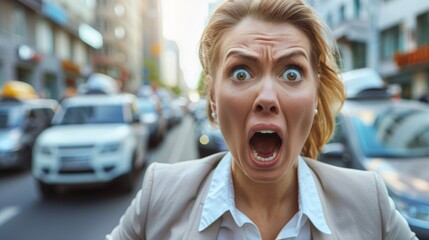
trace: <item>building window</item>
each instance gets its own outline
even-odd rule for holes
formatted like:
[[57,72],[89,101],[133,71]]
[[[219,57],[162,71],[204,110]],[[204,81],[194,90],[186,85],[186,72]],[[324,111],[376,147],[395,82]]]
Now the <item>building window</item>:
[[400,25],[395,25],[397,26],[392,27],[381,32],[381,56],[382,60],[387,60],[392,59],[392,58],[396,52],[400,52],[403,48],[403,38],[400,29]]
[[25,11],[21,8],[15,8],[13,14],[13,33],[16,39],[13,39],[23,43],[25,43],[27,39],[28,28],[27,21],[27,16]]
[[361,9],[361,4],[360,0],[354,0],[354,14],[356,18],[359,18],[360,17]]
[[346,20],[345,13],[345,6],[343,5],[341,5],[339,11],[339,20],[340,24],[344,22]]
[[366,47],[365,43],[353,42],[352,45],[353,66],[354,69],[362,68],[366,67]]
[[425,12],[427,13],[422,14],[417,17],[417,28],[416,26],[417,42],[418,46],[429,44],[429,12]]
[[110,4],[110,0],[97,0],[97,4],[95,4],[99,7],[105,7],[109,5]]
[[74,39],[70,34],[69,39],[69,60],[73,62],[74,60],[75,62],[75,52]]

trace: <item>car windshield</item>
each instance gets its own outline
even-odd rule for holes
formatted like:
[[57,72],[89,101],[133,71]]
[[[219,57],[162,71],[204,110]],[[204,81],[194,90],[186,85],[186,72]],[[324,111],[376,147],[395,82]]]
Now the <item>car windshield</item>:
[[18,105],[13,106],[1,105],[0,108],[0,129],[4,129],[17,127],[20,126],[23,120],[23,111],[22,106],[18,106]]
[[115,123],[125,123],[122,105],[100,105],[96,106],[83,106],[69,107],[66,109],[63,117],[59,123],[60,125],[79,124],[92,124]]
[[422,157],[429,156],[429,110],[405,109],[401,109],[393,108],[376,114],[372,113],[373,117],[368,117],[368,114],[358,114],[351,119],[356,129],[360,144],[365,155],[369,157],[404,158],[405,157]]

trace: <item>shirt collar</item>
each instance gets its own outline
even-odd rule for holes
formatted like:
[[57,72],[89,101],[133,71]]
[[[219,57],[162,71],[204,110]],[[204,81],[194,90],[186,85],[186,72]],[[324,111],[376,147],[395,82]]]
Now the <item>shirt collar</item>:
[[[225,212],[230,211],[234,219],[239,226],[244,223],[238,223],[234,216],[236,209],[234,199],[234,194],[231,171],[231,154],[228,152],[220,162],[216,168],[210,184],[207,196],[204,203],[199,227],[199,231],[201,232],[222,216]],[[310,169],[300,155],[298,158],[298,174],[299,196],[299,222],[301,221],[304,214],[306,215],[317,229],[327,234],[332,234],[325,220],[322,207],[315,183]]]
[[[318,192],[316,186],[315,182],[310,169],[305,161],[304,161],[300,155],[298,158],[298,176],[299,198],[299,211],[307,216],[315,227],[320,231],[326,234],[332,234],[326,222],[324,215],[323,210]],[[300,220],[302,216],[301,214]]]
[[219,218],[227,211],[233,211],[235,208],[233,187],[232,186],[231,163],[231,155],[229,151],[221,160],[216,168],[211,181],[208,192],[207,196],[204,203],[199,227],[199,231],[201,232]]

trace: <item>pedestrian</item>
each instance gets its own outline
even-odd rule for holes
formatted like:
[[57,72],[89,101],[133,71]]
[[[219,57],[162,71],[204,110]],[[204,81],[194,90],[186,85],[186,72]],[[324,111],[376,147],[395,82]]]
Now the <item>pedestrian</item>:
[[230,152],[216,154],[202,159],[172,164],[151,164],[147,169],[142,188],[107,239],[327,239],[402,239],[416,239],[403,217],[396,210],[380,177],[375,173],[334,167],[314,160],[322,147],[333,134],[335,117],[341,107],[345,97],[344,89],[338,74],[334,43],[327,38],[329,33],[310,7],[300,0],[230,0],[220,6],[212,16],[201,38],[200,47],[200,58],[206,77],[209,118],[219,126]]

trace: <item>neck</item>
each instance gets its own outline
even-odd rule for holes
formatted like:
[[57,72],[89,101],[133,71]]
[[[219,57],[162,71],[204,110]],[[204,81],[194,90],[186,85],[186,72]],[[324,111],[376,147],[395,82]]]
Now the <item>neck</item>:
[[241,210],[250,209],[258,209],[267,214],[274,213],[274,214],[280,210],[278,209],[286,209],[294,214],[298,211],[298,190],[297,169],[297,165],[295,164],[289,168],[282,178],[275,182],[266,183],[256,182],[251,179],[240,169],[233,169],[233,181],[235,194],[235,200],[237,208]]

